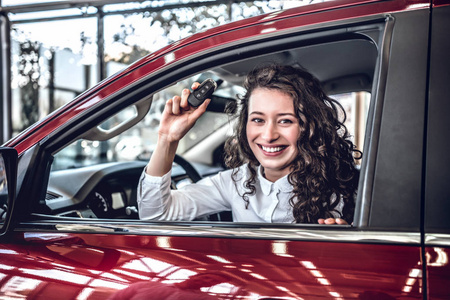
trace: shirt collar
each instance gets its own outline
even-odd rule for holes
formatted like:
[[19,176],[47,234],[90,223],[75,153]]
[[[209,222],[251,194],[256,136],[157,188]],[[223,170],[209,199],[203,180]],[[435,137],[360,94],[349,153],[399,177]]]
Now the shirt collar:
[[288,179],[288,175],[285,176],[279,179],[275,182],[272,182],[266,179],[263,175],[263,169],[261,165],[258,168],[257,172],[257,176],[260,183],[261,189],[264,195],[268,196],[272,191],[277,190],[281,191],[282,192],[291,192],[293,188],[291,184],[289,183]]

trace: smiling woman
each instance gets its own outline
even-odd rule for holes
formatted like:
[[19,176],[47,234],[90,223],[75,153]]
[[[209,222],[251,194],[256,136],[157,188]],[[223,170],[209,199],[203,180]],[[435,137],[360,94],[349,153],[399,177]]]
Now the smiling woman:
[[[248,205],[250,200],[245,196],[254,194],[258,190],[256,177],[261,175],[270,181],[286,180],[292,186],[289,203],[293,220],[298,223],[323,223],[326,218],[328,223],[346,223],[335,218],[342,218],[349,223],[353,221],[354,202],[358,180],[358,172],[355,167],[354,152],[359,159],[361,153],[355,149],[345,125],[345,112],[340,104],[327,96],[321,88],[318,80],[303,68],[273,65],[269,65],[250,72],[244,85],[247,92],[240,100],[241,109],[235,137],[242,142],[229,144],[228,158],[229,166],[235,168],[246,162],[252,176],[245,181],[245,185],[248,189],[242,196]],[[233,154],[242,152],[242,156]],[[233,180],[239,180],[234,175]],[[254,113],[259,117],[255,119]]]
[[301,129],[296,115],[293,100],[284,90],[265,88],[258,88],[253,91],[248,102],[248,119],[246,127],[247,141],[256,159],[263,168],[265,178],[273,182],[287,175],[291,172],[291,164],[298,155],[297,142],[300,137]]
[[[352,222],[359,176],[352,153],[360,154],[352,142],[345,126],[345,112],[340,104],[326,95],[317,79],[304,69],[278,65],[269,65],[250,72],[244,84],[247,92],[240,99],[239,107],[236,111],[237,123],[235,133],[224,148],[227,152],[227,164],[231,169],[200,181],[194,186],[172,192],[169,188],[170,173],[179,141],[192,127],[195,122],[205,111],[209,101],[196,108],[190,107],[188,102],[189,90],[184,89],[181,97],[177,96],[167,101],[162,117],[157,145],[138,187],[138,203],[141,218],[161,220],[191,220],[225,210],[231,210],[235,222],[282,222],[344,224]],[[195,82],[193,90],[199,86]],[[340,114],[344,119],[339,120]]]

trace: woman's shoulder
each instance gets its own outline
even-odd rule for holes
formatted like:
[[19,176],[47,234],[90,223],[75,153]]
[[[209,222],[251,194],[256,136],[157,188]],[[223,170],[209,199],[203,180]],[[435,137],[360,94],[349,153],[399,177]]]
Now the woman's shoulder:
[[228,181],[233,182],[231,181],[239,182],[246,179],[250,176],[250,172],[248,166],[248,164],[244,164],[240,166],[239,167],[225,170],[218,173],[217,175],[213,176],[213,178],[216,178],[222,181]]

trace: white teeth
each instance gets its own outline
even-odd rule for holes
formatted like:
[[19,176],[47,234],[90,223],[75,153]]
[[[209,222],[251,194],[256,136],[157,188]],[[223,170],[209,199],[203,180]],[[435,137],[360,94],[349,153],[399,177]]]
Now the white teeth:
[[264,151],[272,153],[281,151],[284,148],[282,147],[269,147],[261,146],[261,147]]

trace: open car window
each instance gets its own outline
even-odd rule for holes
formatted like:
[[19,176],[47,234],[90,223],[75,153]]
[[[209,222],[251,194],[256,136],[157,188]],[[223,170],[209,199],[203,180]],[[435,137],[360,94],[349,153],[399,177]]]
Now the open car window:
[[[232,121],[225,112],[226,103],[236,100],[236,95],[243,94],[243,80],[246,74],[257,65],[269,62],[303,66],[320,80],[326,92],[341,103],[346,112],[346,125],[358,149],[364,151],[372,89],[376,80],[377,64],[379,60],[379,50],[376,45],[377,37],[383,26],[369,26],[366,30],[369,34],[358,33],[337,37],[332,35],[329,39],[323,38],[287,48],[218,64],[200,72],[194,72],[189,76],[181,78],[173,78],[174,82],[161,89],[150,93],[151,97],[144,101],[151,101],[151,105],[145,117],[134,126],[106,140],[85,139],[77,139],[55,152],[46,195],[46,198],[36,212],[63,217],[115,219],[138,219],[137,208],[137,184],[156,144],[161,115],[165,102],[172,97],[180,94],[183,88],[189,88],[194,81],[201,82],[207,78],[212,78],[220,83],[208,111],[198,121],[195,126],[180,143],[177,155],[190,163],[201,177],[211,176],[226,169],[223,162],[223,146],[232,129]],[[129,107],[118,112],[112,113],[96,125],[107,132],[128,118],[132,118],[136,112]],[[175,189],[195,181],[179,161],[175,161],[172,173],[172,187]],[[231,221],[227,211],[224,215],[211,216],[206,220]]]

